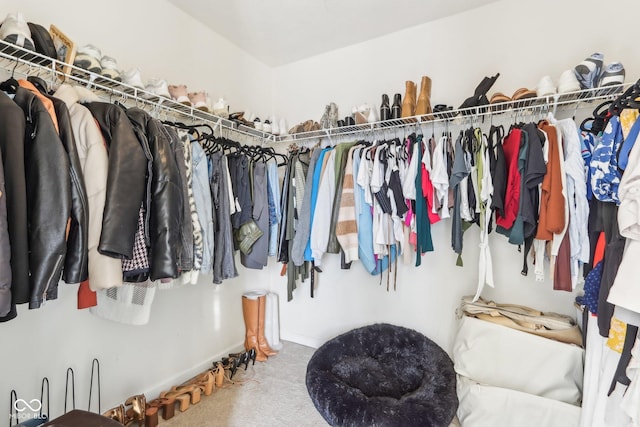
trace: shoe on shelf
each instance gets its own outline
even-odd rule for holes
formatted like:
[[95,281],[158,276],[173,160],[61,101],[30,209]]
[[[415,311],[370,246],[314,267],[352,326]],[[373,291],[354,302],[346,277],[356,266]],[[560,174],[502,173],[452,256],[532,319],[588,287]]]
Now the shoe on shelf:
[[338,113],[338,109],[337,104],[333,103],[332,101],[329,105],[328,116],[329,128],[333,128],[337,127]]
[[167,98],[171,100],[171,96],[169,92],[168,87],[166,80],[152,78],[146,83],[145,90],[154,94],[158,96]]
[[107,56],[103,56],[100,61],[101,69],[102,67],[101,75],[110,79],[117,81],[122,81],[121,77],[117,62],[114,58]]
[[191,92],[187,94],[188,98],[190,101],[192,106],[197,109],[206,112],[210,111],[209,107],[207,103],[207,97],[205,92],[201,91],[199,92]]
[[367,117],[367,122],[369,123],[373,123],[378,121],[378,118],[376,112],[374,108],[370,108],[369,111],[369,113]]
[[272,132],[272,128],[270,120],[266,119],[263,124],[262,127],[262,131],[266,133],[270,133]]
[[221,97],[214,103],[213,108],[213,114],[219,117],[225,118],[225,119],[229,117],[229,106],[225,99]]
[[558,93],[562,94],[579,91],[581,89],[581,85],[576,76],[574,70],[565,70],[561,75],[558,82]]
[[139,69],[135,68],[126,71],[121,74],[122,82],[127,85],[140,89],[145,89]]
[[402,110],[402,106],[401,95],[400,93],[396,93],[394,96],[394,100],[392,105],[391,108],[391,116],[390,118],[394,120],[396,119],[400,119]]
[[623,84],[625,80],[625,70],[623,65],[619,62],[614,62],[607,65],[602,73],[599,83],[600,87]]
[[263,129],[263,125],[259,117],[256,117],[253,122],[254,124],[254,128],[257,130],[262,131]]
[[280,127],[278,122],[275,116],[272,116],[271,121],[270,119],[271,125],[271,133],[274,135],[280,135]]
[[345,124],[345,126],[355,126],[356,123],[353,117],[351,116],[346,116],[344,120]]
[[100,74],[102,72],[101,59],[102,58],[101,51],[93,45],[89,44],[78,48],[74,61],[74,65],[78,67],[94,73]]
[[0,27],[0,39],[29,50],[35,51],[35,46],[31,36],[31,32],[27,23],[22,13],[8,13]]
[[382,94],[382,100],[380,108],[380,120],[383,121],[389,120],[391,117],[391,109],[389,103],[389,98],[387,94]]
[[187,94],[187,89],[186,85],[180,84],[182,85],[169,85],[168,88],[171,98],[175,101],[182,104],[186,105],[191,106],[191,102]]
[[557,91],[554,82],[550,76],[547,75],[542,77],[538,83],[536,88],[536,92],[538,97],[545,97],[555,95]]
[[600,80],[603,65],[604,55],[598,52],[593,54],[574,67],[574,73],[576,78],[580,85],[581,89],[592,89],[597,87]]

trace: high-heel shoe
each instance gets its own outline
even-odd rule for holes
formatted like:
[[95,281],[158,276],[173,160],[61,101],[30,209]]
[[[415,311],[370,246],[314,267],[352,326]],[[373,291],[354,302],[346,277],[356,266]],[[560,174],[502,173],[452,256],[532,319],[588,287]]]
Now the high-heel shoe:
[[145,424],[145,420],[146,398],[144,394],[132,396],[126,400],[124,405],[125,409],[125,425],[129,425],[134,422],[137,422],[138,426],[141,427]]
[[[158,413],[161,408],[163,409],[162,417],[164,420],[168,420],[174,416],[174,406],[175,400],[171,401],[171,399],[162,398],[158,398],[146,403],[148,404],[145,412],[146,416],[146,427],[155,427],[158,423]],[[155,424],[153,423],[155,418]]]
[[223,367],[225,370],[229,370],[230,373],[229,378],[232,378],[235,374],[239,365],[240,365],[239,359],[235,357],[228,357],[222,359],[222,363]]
[[238,353],[230,353],[228,357],[233,358],[237,360],[236,364],[238,368],[244,364],[245,364],[245,370],[247,369],[248,365],[248,359],[247,352],[242,352]]
[[182,386],[187,386],[194,385],[200,387],[201,392],[208,396],[212,394],[215,379],[213,373],[209,370],[205,371],[207,372],[202,373],[182,384]]
[[124,425],[126,421],[125,408],[123,404],[121,404],[116,407],[112,408],[107,411],[103,413],[103,416],[109,418],[118,422]]
[[175,410],[175,406],[176,400],[179,404],[179,410],[182,412],[186,411],[189,407],[191,399],[190,395],[184,390],[170,390],[172,391],[164,392],[160,393],[160,398],[164,398],[163,409],[163,418],[168,419],[174,416]]
[[[200,402],[202,393],[200,387],[194,384],[190,384],[186,385],[173,386],[168,393],[175,392],[180,392],[188,394],[190,397],[190,404],[196,404]],[[160,397],[166,397],[161,393]]]
[[225,371],[222,362],[217,362],[213,370],[213,373],[215,378],[215,382],[216,388],[221,388],[224,384],[225,375]]

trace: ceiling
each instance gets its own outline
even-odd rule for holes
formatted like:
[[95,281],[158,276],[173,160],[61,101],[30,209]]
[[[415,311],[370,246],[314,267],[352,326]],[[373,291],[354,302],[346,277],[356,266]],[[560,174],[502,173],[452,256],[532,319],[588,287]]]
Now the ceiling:
[[275,67],[368,40],[484,5],[497,0],[299,0],[168,0],[173,4],[267,65]]

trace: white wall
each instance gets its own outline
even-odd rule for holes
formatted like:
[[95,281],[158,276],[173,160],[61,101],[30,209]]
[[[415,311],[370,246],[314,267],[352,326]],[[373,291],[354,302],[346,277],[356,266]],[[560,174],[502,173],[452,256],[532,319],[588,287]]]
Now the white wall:
[[[101,363],[103,411],[122,402],[130,395],[144,392],[150,397],[208,367],[211,361],[241,348],[244,337],[244,325],[241,312],[241,295],[247,285],[256,286],[265,274],[246,270],[237,263],[241,276],[216,287],[210,275],[202,277],[197,285],[156,293],[149,325],[135,327],[107,321],[75,308],[77,285],[60,284],[59,299],[47,303],[38,311],[20,305],[18,319],[0,325],[3,352],[0,370],[0,422],[5,423],[9,414],[8,393],[14,387],[22,399],[40,398],[40,379],[46,375],[51,381],[52,415],[62,414],[65,372],[68,366],[75,370],[77,407],[87,409],[90,366],[95,356]],[[116,0],[104,3],[64,0],[53,2],[3,0],[0,4],[0,15],[21,10],[28,20],[47,27],[52,22],[80,45],[91,43],[101,48],[103,53],[115,57],[123,69],[139,66],[145,79],[153,76],[167,79],[170,83],[186,83],[190,90],[206,90],[214,97],[223,96],[238,110],[246,105],[268,112],[271,106],[271,69],[251,57],[168,2],[151,0],[137,1]],[[92,410],[98,410],[95,399]]]
[[[597,11],[602,9],[597,1],[563,1],[543,0],[533,3],[520,0],[502,0],[471,11],[277,68],[274,73],[274,110],[287,115],[292,125],[309,118],[319,120],[325,105],[332,101],[338,103],[341,118],[351,112],[351,107],[366,102],[379,109],[381,94],[404,93],[404,80],[420,81],[421,75],[430,75],[433,81],[432,104],[445,103],[457,107],[471,94],[483,77],[502,73],[490,93],[501,91],[510,95],[519,87],[534,87],[541,76],[549,73],[556,81],[563,70],[571,68],[595,51],[605,53],[605,62],[622,61],[627,71],[627,81],[635,81],[640,75],[640,62],[634,30],[639,5],[633,0],[616,1],[610,4],[616,10],[615,19],[601,21]],[[432,227],[435,252],[425,255],[422,267],[401,266],[398,272],[398,291],[386,293],[386,282],[381,288],[378,277],[370,277],[357,262],[346,272],[339,269],[339,256],[326,254],[315,299],[309,298],[309,282],[299,286],[291,303],[286,302],[286,280],[272,275],[272,287],[281,294],[280,308],[283,337],[316,346],[337,334],[363,324],[383,321],[416,328],[450,351],[456,325],[454,311],[462,296],[474,293],[477,278],[478,230],[474,227],[464,236],[464,268],[456,267],[450,244],[450,225],[448,219]],[[503,236],[493,234],[489,237],[494,259],[496,289],[485,292],[484,297],[575,315],[572,294],[552,291],[550,282],[536,283],[531,272],[527,278],[520,275],[522,256]]]

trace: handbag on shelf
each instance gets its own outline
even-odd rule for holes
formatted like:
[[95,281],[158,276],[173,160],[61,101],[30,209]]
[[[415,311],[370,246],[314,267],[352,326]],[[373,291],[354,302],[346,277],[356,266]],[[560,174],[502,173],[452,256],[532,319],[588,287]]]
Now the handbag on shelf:
[[472,296],[464,296],[460,308],[461,314],[495,323],[525,332],[566,343],[582,347],[583,343],[581,331],[574,320],[570,316],[549,312],[542,312],[529,307],[512,304],[499,304],[492,301],[486,301],[481,298],[474,302]]

